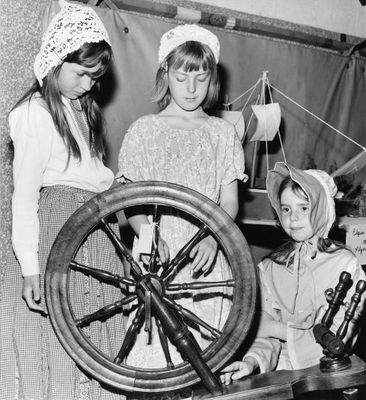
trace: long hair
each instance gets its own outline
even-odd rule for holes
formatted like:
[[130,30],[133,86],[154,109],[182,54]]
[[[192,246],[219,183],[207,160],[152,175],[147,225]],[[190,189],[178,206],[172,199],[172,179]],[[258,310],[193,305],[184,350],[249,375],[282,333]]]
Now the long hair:
[[202,67],[203,71],[210,71],[210,81],[207,94],[202,104],[202,108],[205,110],[211,109],[217,101],[219,95],[220,85],[215,57],[208,45],[195,41],[189,41],[180,45],[170,52],[166,58],[166,62],[161,65],[158,69],[156,75],[153,101],[156,101],[161,109],[165,109],[169,104],[171,100],[171,95],[168,84],[167,71],[171,68],[175,70],[182,68],[186,72],[197,71]]
[[[289,237],[278,247],[263,258],[268,258],[277,263],[285,266],[289,256],[295,249],[295,241]],[[278,190],[278,194],[277,194],[279,203],[280,203],[282,194],[284,190],[288,188],[292,190],[295,195],[305,200],[310,201],[307,195],[301,186],[288,175],[281,183]],[[320,252],[333,253],[341,249],[346,249],[350,250],[347,246],[340,242],[332,239],[319,237],[317,244],[317,250]]]
[[[58,85],[58,79],[63,63],[60,64],[53,68],[43,80],[42,88],[36,80],[33,85],[20,99],[15,105],[13,109],[26,101],[30,101],[36,93],[40,93],[44,101],[46,106],[52,117],[53,121],[69,152],[69,159],[72,156],[81,161],[81,153],[77,142],[71,132],[65,113],[61,95]],[[97,81],[89,92],[79,99],[87,120],[90,131],[90,134],[93,139],[90,144],[91,155],[102,159],[105,154],[105,146],[103,124],[103,120],[101,110],[96,101],[97,96],[99,92],[99,82]],[[93,75],[93,79],[98,80],[107,70],[110,64],[112,53],[109,44],[104,41],[96,43],[85,43],[77,50],[69,54],[62,62],[76,63],[88,69],[100,64],[100,69]]]

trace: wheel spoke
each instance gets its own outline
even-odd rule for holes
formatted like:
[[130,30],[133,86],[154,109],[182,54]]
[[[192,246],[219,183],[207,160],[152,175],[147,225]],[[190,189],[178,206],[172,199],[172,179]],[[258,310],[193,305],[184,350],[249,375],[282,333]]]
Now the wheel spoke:
[[209,331],[215,338],[216,339],[223,333],[219,331],[220,330],[214,328],[208,324],[200,318],[187,309],[178,304],[174,301],[166,297],[164,297],[164,301],[168,303],[168,305],[172,307],[180,313],[183,317],[196,324],[203,327]]
[[126,285],[130,287],[134,287],[136,283],[132,280],[116,274],[113,274],[107,271],[99,269],[92,268],[79,263],[75,261],[70,262],[70,266],[72,269],[94,277],[100,280],[111,283],[115,285],[119,285],[121,283]]
[[154,228],[153,237],[153,249],[150,261],[150,267],[149,269],[151,273],[155,273],[159,270],[160,266],[159,264],[158,266],[158,258],[159,254],[158,247],[160,232],[159,226],[160,220],[160,216],[161,216],[158,210],[158,206],[156,203],[154,206],[152,223],[153,223]]
[[105,218],[101,218],[100,222],[101,222],[107,233],[112,242],[121,255],[125,257],[131,266],[133,271],[136,275],[140,276],[144,273],[143,272],[139,265],[134,260],[126,246],[122,243],[120,239],[116,234],[111,228]]
[[141,304],[138,309],[134,318],[126,334],[123,342],[118,354],[114,360],[115,363],[120,364],[127,354],[131,346],[134,341],[141,326],[143,321],[144,308],[145,308],[144,304]]
[[145,326],[144,330],[148,333],[148,343],[151,343],[152,322],[151,305],[151,292],[147,290],[145,293]]
[[210,288],[217,287],[234,287],[235,285],[235,280],[230,279],[232,280],[219,281],[207,282],[197,282],[183,283],[171,284],[167,285],[165,289],[168,291],[194,290]]
[[168,341],[166,336],[163,330],[160,320],[156,317],[155,320],[157,327],[160,341],[164,355],[166,360],[168,370],[169,369],[174,369],[174,365],[171,359],[170,353],[168,345]]
[[130,295],[125,298],[114,303],[103,307],[95,312],[87,315],[79,319],[75,320],[76,326],[80,328],[84,327],[94,321],[103,319],[110,315],[122,310],[124,306],[130,303],[136,299],[138,295]]
[[176,272],[178,268],[189,256],[189,254],[193,247],[204,237],[208,234],[208,230],[207,226],[203,226],[179,251],[166,270],[164,270],[161,276],[162,279],[167,280],[172,274]]

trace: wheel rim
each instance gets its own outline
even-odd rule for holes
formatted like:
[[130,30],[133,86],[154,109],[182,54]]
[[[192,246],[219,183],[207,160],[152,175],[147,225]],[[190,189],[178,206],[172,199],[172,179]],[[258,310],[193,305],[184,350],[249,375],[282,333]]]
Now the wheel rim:
[[220,336],[202,352],[202,357],[212,371],[216,372],[232,357],[246,337],[253,320],[256,295],[256,274],[249,248],[240,230],[225,212],[213,202],[197,192],[178,185],[159,182],[139,182],[113,188],[94,197],[73,214],[61,230],[52,248],[47,265],[45,280],[46,300],[51,322],[56,334],[64,348],[75,362],[94,377],[105,384],[127,391],[146,391],[158,392],[183,388],[197,383],[200,379],[196,372],[187,361],[170,370],[165,368],[149,370],[132,367],[125,363],[117,364],[112,361],[87,339],[82,330],[76,326],[75,317],[70,306],[68,287],[68,278],[71,264],[81,244],[93,229],[109,216],[130,207],[153,204],[159,207],[171,207],[188,214],[207,227],[215,236],[225,254],[230,266],[235,284],[233,291],[233,304],[228,318]]

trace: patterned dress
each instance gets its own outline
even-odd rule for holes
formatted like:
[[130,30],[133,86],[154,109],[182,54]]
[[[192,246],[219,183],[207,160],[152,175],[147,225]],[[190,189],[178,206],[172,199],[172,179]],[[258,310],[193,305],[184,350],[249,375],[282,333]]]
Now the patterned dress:
[[[242,146],[233,126],[220,118],[210,117],[198,128],[193,130],[174,129],[167,125],[159,115],[147,115],[134,122],[125,136],[120,153],[118,179],[128,179],[132,181],[142,181],[155,180],[180,184],[200,192],[218,204],[221,185],[229,184],[237,179],[245,181],[247,177],[244,173],[244,156]],[[220,329],[225,323],[230,305],[229,294],[217,289],[206,290],[189,295],[174,297],[180,304],[189,309],[212,326]],[[160,222],[160,235],[168,243],[171,259],[197,231],[197,226],[182,215],[172,212],[162,215]],[[156,342],[156,331],[152,333],[152,342],[143,352],[141,347],[147,345],[142,330],[128,360],[132,365],[154,367],[163,366],[164,357],[159,343]],[[200,281],[206,280],[210,281],[228,279],[231,275],[223,256],[219,251],[213,271],[205,277],[199,277]],[[191,268],[188,264],[174,277],[174,283],[193,281]],[[207,332],[192,330],[202,348],[210,342]],[[179,362],[180,358],[171,348],[173,361]]]

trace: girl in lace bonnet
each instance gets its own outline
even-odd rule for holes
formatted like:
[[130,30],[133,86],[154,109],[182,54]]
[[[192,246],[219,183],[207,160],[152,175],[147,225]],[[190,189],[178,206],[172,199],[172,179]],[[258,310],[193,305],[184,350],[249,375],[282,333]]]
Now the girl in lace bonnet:
[[[119,394],[105,390],[98,382],[85,375],[75,364],[60,344],[46,315],[43,280],[48,256],[55,237],[71,214],[94,195],[110,188],[114,180],[114,174],[103,162],[104,148],[102,116],[97,101],[100,77],[106,72],[111,60],[111,46],[107,31],[94,9],[80,4],[60,0],[49,2],[49,22],[43,35],[41,46],[34,63],[34,72],[37,79],[31,88],[18,102],[9,114],[10,133],[14,146],[14,190],[12,200],[12,242],[14,253],[9,254],[6,270],[0,282],[1,347],[0,354],[1,375],[1,399],[73,400],[78,399],[92,400],[125,398]],[[70,304],[75,313],[85,313],[86,310],[113,303],[120,294],[113,288],[104,288],[101,282],[83,279],[71,273],[70,286]],[[103,258],[111,273],[116,274],[121,270],[121,263],[105,234],[97,229],[90,236],[75,257],[92,268],[99,268]],[[117,353],[115,331],[123,336],[124,326],[121,316],[112,329],[108,321],[88,328],[88,337],[95,345],[112,352]]]
[[91,150],[95,156],[103,157],[105,151],[104,147],[102,119],[99,107],[95,100],[99,90],[99,80],[109,67],[112,53],[109,37],[105,27],[100,19],[92,8],[70,3],[64,0],[52,1],[44,17],[43,22],[44,26],[49,22],[43,34],[40,49],[34,61],[34,70],[36,81],[29,91],[18,101],[14,108],[25,100],[40,94],[53,119],[59,133],[65,142],[70,154],[78,158],[81,157],[79,146],[71,132],[64,109],[62,98],[63,94],[59,87],[65,64],[77,64],[84,68],[84,82],[78,82],[79,87],[73,89],[73,93],[69,94],[72,106],[83,109],[90,131]]

